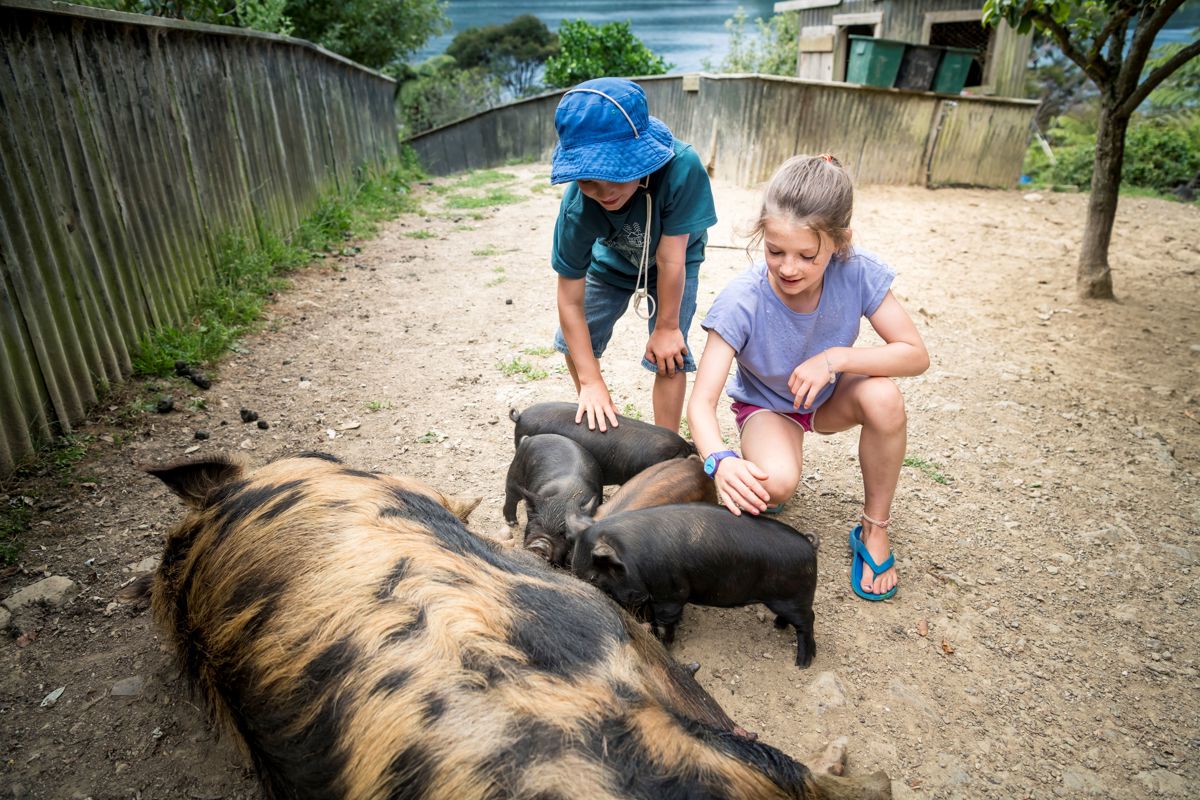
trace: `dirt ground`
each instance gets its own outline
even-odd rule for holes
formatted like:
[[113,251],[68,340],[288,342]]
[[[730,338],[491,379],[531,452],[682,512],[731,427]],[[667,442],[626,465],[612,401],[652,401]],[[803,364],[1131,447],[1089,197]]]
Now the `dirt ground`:
[[[808,441],[804,483],[782,518],[821,535],[815,662],[804,672],[793,666],[795,636],[775,630],[764,610],[687,608],[674,653],[702,664],[698,679],[739,723],[795,757],[805,758],[835,736],[849,736],[849,772],[888,771],[897,797],[1186,797],[1200,777],[1200,492],[1200,208],[1132,197],[1122,200],[1111,254],[1119,302],[1083,303],[1073,291],[1085,196],[864,186],[857,195],[856,236],[898,268],[895,292],[920,326],[933,360],[926,375],[900,381],[909,411],[909,456],[893,511],[900,589],[894,601],[869,605],[850,592],[845,538],[862,502],[854,433]],[[160,552],[164,533],[182,516],[179,502],[139,467],[227,450],[243,450],[255,465],[300,449],[323,449],[359,468],[417,475],[450,493],[483,496],[471,528],[487,536],[500,529],[504,476],[512,451],[510,406],[574,397],[570,381],[549,346],[556,323],[553,274],[546,262],[559,191],[547,187],[547,164],[506,167],[506,181],[475,190],[445,178],[417,187],[423,211],[391,222],[357,254],[321,260],[270,308],[268,325],[221,365],[208,392],[179,379],[132,385],[83,428],[89,451],[64,478],[54,473],[6,487],[9,502],[33,497],[33,529],[20,566],[2,574],[0,598],[51,574],[73,579],[82,591],[62,609],[44,612],[37,635],[0,641],[0,798],[260,798],[256,783],[227,737],[217,737],[180,680],[147,611],[112,604],[118,589]],[[717,184],[718,216],[701,278],[700,313],[748,260],[735,230],[756,210],[756,190]],[[637,364],[645,336],[631,315],[619,326],[604,369],[618,406],[649,420],[651,376]],[[500,186],[518,201],[461,211],[449,203]],[[173,394],[178,411],[163,415],[131,408]],[[255,410],[270,428],[241,423],[241,408]],[[732,435],[728,405],[719,416]]]

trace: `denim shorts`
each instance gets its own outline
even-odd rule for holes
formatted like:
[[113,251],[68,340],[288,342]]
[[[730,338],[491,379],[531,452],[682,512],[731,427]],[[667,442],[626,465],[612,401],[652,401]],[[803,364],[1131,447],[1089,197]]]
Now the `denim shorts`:
[[[586,275],[584,309],[594,355],[600,359],[610,340],[615,324],[629,307],[634,290],[614,286],[598,279],[590,273]],[[687,337],[697,304],[698,277],[686,277],[680,307],[679,325],[687,350],[684,356],[683,372],[695,372],[696,364]],[[555,333],[554,348],[561,353],[568,354],[568,348],[560,327]],[[642,356],[641,361],[643,367],[652,372],[657,372],[657,365]],[[647,323],[648,334],[653,332],[657,313]],[[657,307],[656,287],[652,287],[650,293]]]

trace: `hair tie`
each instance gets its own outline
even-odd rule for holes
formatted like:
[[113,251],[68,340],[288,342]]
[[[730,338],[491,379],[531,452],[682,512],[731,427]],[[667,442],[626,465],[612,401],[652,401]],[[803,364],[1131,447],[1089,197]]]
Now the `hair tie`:
[[822,159],[828,163],[833,163],[834,159],[832,155],[828,153],[821,153],[818,157]]

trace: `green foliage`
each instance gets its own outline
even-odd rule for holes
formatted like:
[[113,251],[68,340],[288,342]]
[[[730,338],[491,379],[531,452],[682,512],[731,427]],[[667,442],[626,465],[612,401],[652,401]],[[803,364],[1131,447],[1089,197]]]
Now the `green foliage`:
[[431,37],[447,30],[449,25],[441,0],[342,0],[336,3],[325,0],[287,0],[285,12],[294,25],[294,35],[316,43],[363,65],[378,69],[404,59],[417,50]]
[[237,24],[236,0],[73,0],[75,4],[124,12],[213,24],[232,25]]
[[452,57],[440,54],[415,67],[398,68],[392,71],[400,84],[397,99],[405,135],[413,135],[490,108],[500,102],[500,87],[496,80],[480,69],[461,70]]
[[[1146,113],[1154,115],[1175,116],[1200,114],[1200,58],[1192,58],[1176,71],[1169,76],[1148,96]],[[1163,65],[1172,57],[1184,48],[1183,42],[1161,46],[1155,53],[1155,57],[1147,61],[1146,70],[1151,71]],[[1194,36],[1200,36],[1200,30],[1192,32]]]
[[546,60],[558,51],[558,37],[536,16],[526,14],[517,17],[503,25],[469,28],[456,35],[445,51],[464,69],[478,68],[495,78],[509,95],[519,97],[535,93],[539,89],[538,74]]
[[290,18],[285,15],[285,8],[288,0],[238,0],[236,4],[236,16],[239,26],[260,31],[277,33],[283,35],[291,35],[293,31],[293,26]]
[[777,13],[765,22],[761,17],[755,20],[756,31],[752,34],[746,30],[747,16],[743,8],[738,6],[732,18],[726,20],[725,27],[730,35],[730,48],[724,59],[715,66],[706,58],[703,63],[705,70],[727,73],[751,73],[785,75],[791,76],[796,74],[799,13]]
[[903,461],[903,466],[913,467],[919,470],[936,483],[947,485],[951,482],[951,478],[942,473],[940,465],[929,461],[919,457],[910,456],[906,456]]
[[[1121,188],[1149,189],[1165,194],[1194,177],[1200,170],[1200,117],[1160,118],[1138,115],[1131,123],[1126,136]],[[1097,117],[1093,108],[1090,113],[1081,110],[1059,117],[1047,133],[1056,161],[1052,164],[1035,142],[1026,157],[1025,171],[1036,183],[1085,189],[1091,184],[1096,144]]]
[[617,77],[644,76],[664,74],[672,67],[651,51],[632,33],[630,21],[611,22],[596,26],[581,19],[562,21],[559,30],[559,53],[546,60],[545,81],[550,87],[568,87],[587,80],[606,76]]
[[509,377],[517,377],[522,383],[546,378],[550,373],[515,355],[509,362],[500,362],[497,366],[503,374]]
[[268,298],[287,284],[282,275],[308,262],[313,255],[339,248],[346,239],[369,235],[380,220],[394,216],[414,206],[407,187],[419,176],[409,155],[402,165],[364,180],[350,196],[324,196],[288,240],[265,230],[253,239],[227,234],[218,243],[214,279],[197,294],[191,319],[181,327],[164,327],[143,335],[132,361],[135,375],[172,376],[177,359],[193,364],[214,364],[239,338],[257,328]]
[[0,509],[0,564],[7,565],[17,561],[23,546],[21,540],[29,528],[32,512],[27,496],[8,497]]
[[447,200],[447,207],[461,209],[470,209],[490,207],[510,204],[522,201],[522,196],[513,194],[501,188],[493,188],[483,195],[454,194],[449,196]]

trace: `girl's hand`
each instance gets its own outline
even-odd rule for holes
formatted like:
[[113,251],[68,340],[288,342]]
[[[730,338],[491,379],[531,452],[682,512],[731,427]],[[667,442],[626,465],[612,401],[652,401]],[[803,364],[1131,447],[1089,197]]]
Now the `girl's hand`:
[[718,501],[734,514],[740,516],[743,509],[756,515],[766,509],[770,496],[760,482],[767,479],[768,475],[754,463],[740,458],[731,456],[720,461],[715,477]]
[[811,357],[795,368],[788,380],[788,386],[795,396],[793,405],[796,410],[803,408],[808,409],[824,387],[830,383],[831,369],[824,352]]
[[670,328],[663,326],[657,326],[649,337],[644,356],[646,360],[655,362],[658,369],[658,374],[673,376],[676,371],[681,371],[684,366],[684,355],[687,351],[682,333],[678,327]]
[[577,411],[574,422],[578,425],[586,414],[589,430],[595,430],[598,422],[599,429],[602,433],[607,431],[606,420],[614,428],[618,426],[617,413],[606,386],[603,381],[591,384],[582,384],[580,388]]

